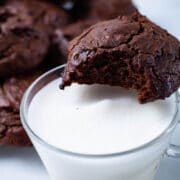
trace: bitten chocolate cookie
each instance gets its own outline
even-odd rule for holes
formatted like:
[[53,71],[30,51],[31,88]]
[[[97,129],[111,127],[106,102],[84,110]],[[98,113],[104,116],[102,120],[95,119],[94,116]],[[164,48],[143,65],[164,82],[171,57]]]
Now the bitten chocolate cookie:
[[129,17],[124,16],[111,20],[99,23],[91,27],[78,37],[71,42],[69,49],[69,53],[68,62],[63,77],[63,83],[61,84],[61,88],[70,85],[74,82],[89,84],[99,83],[100,84],[107,84],[113,86],[120,86],[129,89],[133,89],[137,90],[140,104],[159,99],[163,99],[169,96],[178,89],[180,82],[180,42],[167,32],[151,22],[147,18],[137,14]]
[[52,4],[40,1],[18,0],[7,0],[4,6],[0,6],[0,69],[0,77],[3,77],[18,73],[24,72],[32,69],[38,66],[44,59],[47,53],[50,46],[53,45],[52,37],[56,30],[60,28],[68,22],[68,18],[64,11],[57,7]]
[[43,72],[39,71],[38,72],[34,72],[29,74],[9,78],[4,81],[0,86],[0,145],[5,145],[26,146],[31,144],[31,143],[22,126],[20,120],[19,112],[20,102],[25,91],[32,82],[33,81]]

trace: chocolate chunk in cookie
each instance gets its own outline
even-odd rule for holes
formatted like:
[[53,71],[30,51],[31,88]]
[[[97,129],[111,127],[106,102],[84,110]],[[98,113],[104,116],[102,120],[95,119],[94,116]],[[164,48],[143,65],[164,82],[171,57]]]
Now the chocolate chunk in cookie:
[[178,89],[180,82],[180,42],[167,32],[151,22],[147,18],[137,14],[132,16],[123,16],[116,19],[99,23],[91,27],[78,37],[71,42],[69,49],[68,63],[63,76],[63,81],[61,88],[70,85],[74,82],[82,84],[92,84],[96,83],[103,84],[107,84],[113,86],[120,86],[129,89],[133,89],[137,90],[139,97],[139,103],[145,103],[159,99],[163,99],[169,96]]

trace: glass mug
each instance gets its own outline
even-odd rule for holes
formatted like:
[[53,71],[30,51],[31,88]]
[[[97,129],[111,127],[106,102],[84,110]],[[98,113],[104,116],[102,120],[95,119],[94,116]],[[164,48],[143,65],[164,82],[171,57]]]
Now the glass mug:
[[35,134],[31,128],[28,124],[27,115],[29,106],[33,97],[40,89],[51,81],[55,79],[59,78],[64,69],[65,64],[46,73],[36,80],[29,88],[26,92],[22,101],[21,106],[21,117],[22,123],[31,140],[47,170],[52,180],[153,180],[161,161],[165,154],[167,154],[172,157],[180,157],[180,147],[175,145],[169,145],[171,136],[175,128],[179,121],[178,114],[178,109],[180,98],[178,97],[178,93],[176,93],[176,98],[177,110],[171,123],[167,129],[159,136],[155,139],[137,148],[133,149],[127,151],[114,154],[97,155],[85,154],[80,154],[63,150],[45,142],[42,138]]

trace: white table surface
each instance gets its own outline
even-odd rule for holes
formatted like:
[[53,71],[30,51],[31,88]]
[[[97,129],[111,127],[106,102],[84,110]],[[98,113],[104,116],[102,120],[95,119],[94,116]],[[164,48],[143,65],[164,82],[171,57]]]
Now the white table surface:
[[[4,147],[0,146],[0,180],[50,180],[38,156],[33,148],[16,148]],[[152,20],[158,24],[166,29],[177,37],[180,37],[180,0],[134,0],[138,7],[141,12],[146,15]],[[180,180],[180,159],[165,158],[161,165],[159,172],[155,180]],[[175,141],[180,145],[180,126],[174,136]]]

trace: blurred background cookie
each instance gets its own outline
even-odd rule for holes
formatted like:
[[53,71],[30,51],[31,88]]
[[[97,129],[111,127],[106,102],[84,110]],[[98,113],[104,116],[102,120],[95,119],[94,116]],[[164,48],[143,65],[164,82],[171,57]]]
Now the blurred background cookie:
[[35,29],[32,28],[34,27],[29,27],[25,27],[13,28],[13,29],[0,34],[0,77],[5,77],[10,75],[15,74],[29,70],[30,70],[38,66],[44,59],[47,53],[49,46],[49,42],[47,36],[39,31]]
[[92,0],[90,1],[89,2],[89,15],[90,17],[97,18],[101,20],[106,20],[116,18],[117,16],[126,15],[130,15],[136,12],[136,9],[134,5],[133,5],[131,0],[106,0],[108,1],[102,0]]
[[39,76],[44,72],[38,70],[33,72],[21,75],[15,77],[15,76],[9,78],[3,81],[0,86],[0,145],[7,145],[26,146],[31,145],[31,143],[22,126],[20,120],[19,110],[22,97],[25,91],[32,82]]
[[136,12],[137,10],[133,4],[131,0],[107,0],[109,1],[101,0],[93,0],[89,1],[81,0],[73,0],[74,4],[71,11],[71,16],[75,17],[75,19],[72,23],[68,25],[63,28],[65,37],[69,40],[71,40],[80,34],[86,29],[90,27],[92,25],[100,21],[105,20],[116,18],[116,17],[124,15],[130,15]]
[[66,39],[71,40],[78,36],[79,35],[86,29],[90,27],[92,25],[98,22],[98,20],[96,19],[82,19],[84,20],[79,20],[76,22],[72,23],[68,25],[63,28],[63,32]]
[[[61,29],[68,21],[68,17],[65,12],[61,9],[57,7],[52,4],[39,1],[17,0],[7,0],[5,4],[0,7],[0,63],[0,77],[4,76],[3,77],[33,69],[39,65],[45,58],[48,53],[48,51],[53,45],[52,37],[57,29]],[[61,51],[61,49],[56,49],[56,51]]]

